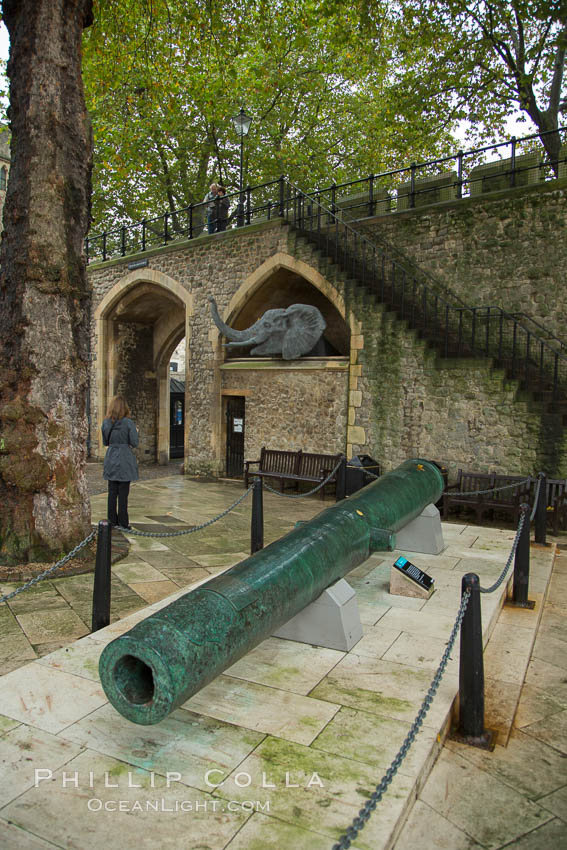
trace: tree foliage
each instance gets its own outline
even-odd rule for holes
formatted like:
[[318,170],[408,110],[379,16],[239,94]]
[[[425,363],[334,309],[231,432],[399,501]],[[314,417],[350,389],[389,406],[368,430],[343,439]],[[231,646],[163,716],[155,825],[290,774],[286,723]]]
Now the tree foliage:
[[254,118],[245,145],[245,182],[257,184],[286,174],[303,186],[355,178],[367,173],[399,167],[400,162],[446,153],[451,143],[450,125],[416,112],[404,114],[396,108],[396,94],[391,88],[392,28],[381,6],[369,11],[368,4],[329,0],[201,0],[188,4],[182,0],[101,0],[95,7],[95,24],[84,37],[84,77],[95,137],[95,158],[93,212],[95,229],[111,225],[115,219],[133,220],[200,201],[213,177],[225,182],[232,191],[238,187],[239,141],[229,119],[243,106]]
[[[305,188],[377,173],[455,151],[455,127],[468,121],[470,143],[488,143],[503,133],[505,120],[520,109],[531,118],[538,131],[556,130],[565,95],[563,89],[566,37],[565,0],[260,0],[97,0],[94,25],[84,36],[84,79],[95,135],[94,230],[153,215],[201,201],[212,178],[224,181],[233,192],[238,186],[239,142],[229,119],[243,106],[254,118],[245,145],[245,182],[254,185],[285,174]],[[560,137],[545,136],[549,155],[556,158]]]
[[[567,43],[567,5],[564,0],[397,0],[391,6],[396,19],[396,29],[394,62],[398,69],[397,85],[403,109],[418,96],[427,106],[446,115],[448,120],[465,120],[470,122],[470,138],[485,140],[492,132],[501,130],[505,119],[519,110],[531,119],[536,132],[545,133],[557,130],[561,113],[567,110],[565,83],[565,58]],[[552,160],[558,158],[559,135],[554,132],[541,138]]]

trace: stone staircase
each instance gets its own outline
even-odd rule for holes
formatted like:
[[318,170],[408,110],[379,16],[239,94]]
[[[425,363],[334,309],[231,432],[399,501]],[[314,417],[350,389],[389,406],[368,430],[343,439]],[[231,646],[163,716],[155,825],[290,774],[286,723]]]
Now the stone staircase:
[[291,226],[315,248],[323,261],[328,261],[330,272],[339,271],[346,275],[349,292],[367,294],[376,303],[382,304],[420,334],[441,358],[487,358],[504,370],[508,377],[517,381],[520,389],[527,392],[527,398],[543,412],[561,413],[567,425],[567,351],[559,339],[552,338],[528,318],[517,317],[497,307],[470,307],[430,274],[423,271],[412,261],[382,237],[357,230],[356,223],[343,221],[339,210],[336,215],[310,198],[301,204],[296,201],[290,221]]
[[[503,345],[500,352],[494,351],[492,333],[485,320],[482,330],[488,345],[476,346],[470,344],[470,314],[468,324],[463,319],[460,329],[449,326],[447,334],[439,313],[430,321],[419,311],[412,291],[404,298],[394,292],[391,283],[369,278],[368,269],[361,275],[361,263],[344,251],[337,251],[333,240],[328,245],[325,237],[289,222],[289,241],[292,254],[315,268],[336,287],[366,332],[365,339],[371,339],[378,326],[387,331],[391,340],[400,339],[411,345],[423,360],[425,370],[436,373],[440,387],[451,384],[450,377],[458,372],[464,382],[470,370],[500,396],[502,409],[507,410],[509,418],[531,419],[538,432],[537,468],[545,468],[548,474],[561,474],[564,451],[563,446],[567,416],[567,393],[558,394],[552,399],[553,389],[529,379],[533,369],[539,366],[534,358],[523,375],[513,363],[513,359]],[[532,350],[547,343],[535,336],[532,329],[530,333]],[[439,304],[452,294],[439,284],[438,288]],[[364,351],[368,365],[372,370],[372,352]],[[461,305],[454,308],[464,312],[471,309]],[[558,358],[563,357],[558,346]]]

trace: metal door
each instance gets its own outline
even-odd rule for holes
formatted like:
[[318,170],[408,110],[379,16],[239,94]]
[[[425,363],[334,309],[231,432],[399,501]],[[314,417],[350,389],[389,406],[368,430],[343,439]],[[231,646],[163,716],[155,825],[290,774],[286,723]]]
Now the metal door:
[[230,478],[238,478],[243,476],[244,468],[244,443],[245,421],[245,401],[244,397],[228,397],[226,407],[226,431],[227,435],[226,448],[226,475]]
[[170,392],[170,459],[183,458],[184,454],[184,404],[185,394],[177,392]]

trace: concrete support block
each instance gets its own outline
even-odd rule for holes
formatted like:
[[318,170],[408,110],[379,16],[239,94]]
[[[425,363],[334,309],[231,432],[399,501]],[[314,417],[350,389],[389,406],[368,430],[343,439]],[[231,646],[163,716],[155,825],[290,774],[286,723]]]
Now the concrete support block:
[[403,551],[437,555],[445,549],[439,511],[434,504],[430,504],[423,510],[421,514],[396,533],[396,549]]
[[342,651],[348,651],[362,638],[363,632],[358,610],[355,592],[345,579],[341,579],[328,588],[314,601],[275,632],[273,636]]

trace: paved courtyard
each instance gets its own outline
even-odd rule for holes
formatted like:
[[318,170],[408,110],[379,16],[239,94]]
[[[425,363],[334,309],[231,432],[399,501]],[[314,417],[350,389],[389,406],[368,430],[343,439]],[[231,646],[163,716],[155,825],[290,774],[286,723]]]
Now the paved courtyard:
[[[129,555],[113,567],[113,620],[109,628],[89,634],[93,574],[48,580],[0,606],[0,764],[0,847],[19,850],[103,848],[119,839],[124,848],[154,847],[193,850],[330,849],[378,783],[404,740],[441,658],[458,608],[461,575],[474,570],[486,586],[499,575],[511,547],[512,531],[444,523],[446,550],[438,557],[404,553],[434,576],[437,590],[428,601],[389,595],[389,573],[397,553],[377,553],[348,576],[356,592],[365,637],[348,653],[270,637],[156,727],[131,725],[109,705],[98,679],[97,660],[105,644],[178,595],[248,556],[250,541],[250,497],[228,516],[206,529],[180,538],[132,538]],[[526,850],[567,846],[567,655],[567,559],[553,547],[532,549],[530,597],[536,600],[535,610],[501,609],[503,590],[482,598],[486,647],[487,725],[498,730],[498,744],[491,754],[444,739],[458,685],[458,644],[421,733],[366,827],[352,846],[361,850],[513,847]],[[178,475],[134,484],[130,501],[131,524],[150,531],[185,528],[216,516],[242,494],[242,486],[232,482],[200,483]],[[266,545],[322,509],[318,498],[294,500],[265,495]],[[105,515],[105,494],[92,496],[93,523]],[[2,584],[0,595],[13,588]]]

